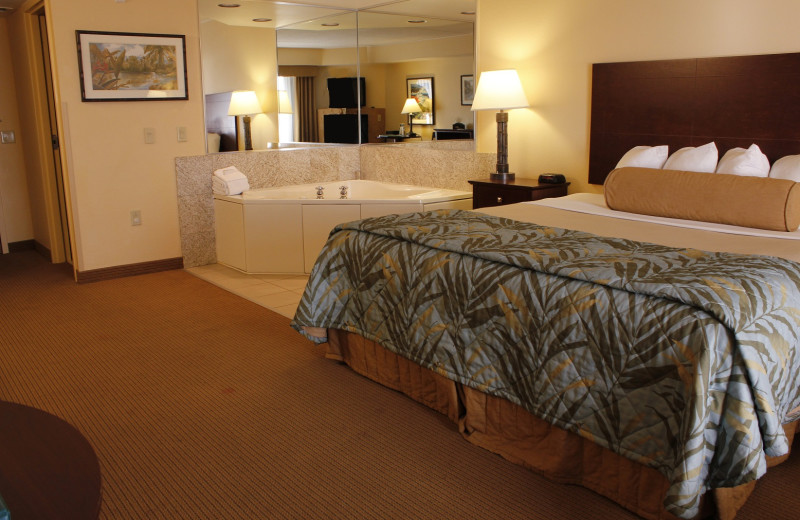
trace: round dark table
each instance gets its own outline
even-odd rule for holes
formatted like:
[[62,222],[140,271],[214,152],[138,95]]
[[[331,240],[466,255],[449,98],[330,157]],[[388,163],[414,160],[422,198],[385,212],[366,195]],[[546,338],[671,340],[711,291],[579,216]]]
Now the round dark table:
[[101,495],[101,479],[99,463],[95,453],[88,441],[70,424],[51,414],[28,406],[0,401],[0,493],[13,520],[86,519],[96,519],[99,514]]

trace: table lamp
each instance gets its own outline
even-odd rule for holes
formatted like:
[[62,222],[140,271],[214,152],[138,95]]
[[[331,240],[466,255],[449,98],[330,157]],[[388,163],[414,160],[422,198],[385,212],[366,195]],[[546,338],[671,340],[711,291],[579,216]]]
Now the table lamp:
[[507,130],[508,114],[505,110],[528,107],[529,104],[516,70],[500,70],[496,71],[485,71],[480,75],[471,110],[499,110],[496,115],[497,131],[497,160],[496,171],[490,174],[491,180],[514,181],[515,173],[509,173],[508,156],[508,137]]
[[232,94],[228,114],[236,117],[243,116],[245,150],[252,150],[252,144],[250,123],[251,121],[250,115],[253,114],[263,113],[263,110],[254,91],[234,91]]
[[408,114],[409,120],[409,137],[416,137],[413,131],[413,118],[412,114],[418,113],[422,112],[422,109],[414,97],[407,99],[401,111],[401,114]]

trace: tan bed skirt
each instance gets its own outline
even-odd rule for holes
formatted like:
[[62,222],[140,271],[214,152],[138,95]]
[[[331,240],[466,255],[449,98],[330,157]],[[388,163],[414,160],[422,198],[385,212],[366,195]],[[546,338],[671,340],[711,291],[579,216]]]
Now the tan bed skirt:
[[[328,358],[346,362],[354,371],[386,386],[404,393],[413,399],[449,417],[468,441],[558,482],[581,485],[613,500],[627,509],[647,519],[677,519],[661,506],[669,485],[666,478],[655,469],[644,466],[535,417],[519,406],[504,399],[491,396],[455,382],[405,359],[358,335],[332,329],[328,331]],[[754,489],[755,481],[735,488],[716,489],[705,497],[713,496],[713,500],[705,500],[698,518],[717,517],[723,519],[732,519]],[[796,422],[785,428],[791,440],[796,428]],[[769,466],[782,462],[786,457],[768,460]]]

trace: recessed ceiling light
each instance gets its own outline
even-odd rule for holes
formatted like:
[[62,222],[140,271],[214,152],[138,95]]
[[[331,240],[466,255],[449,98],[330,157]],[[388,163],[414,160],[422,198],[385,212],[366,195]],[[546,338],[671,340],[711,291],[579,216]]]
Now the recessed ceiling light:
[[221,3],[217,6],[224,8],[236,8],[240,7],[240,4],[234,3]]
[[0,6],[0,12],[10,12],[14,10],[12,7]]
[[273,20],[270,18],[255,18],[251,20],[254,22],[269,22]]
[[462,11],[461,14],[464,15],[474,15],[477,13],[474,11]]
[[413,20],[408,20],[408,23],[417,24],[426,23],[427,21],[428,20],[420,19],[417,19]]
[[337,27],[341,24],[337,23],[322,23],[321,26],[326,27]]

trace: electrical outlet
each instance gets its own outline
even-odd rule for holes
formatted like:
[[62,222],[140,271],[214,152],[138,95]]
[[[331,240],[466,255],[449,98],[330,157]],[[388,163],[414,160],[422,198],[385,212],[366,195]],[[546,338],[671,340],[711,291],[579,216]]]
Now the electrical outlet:
[[131,226],[137,226],[141,225],[141,210],[131,210],[130,215],[131,222]]
[[16,142],[15,137],[15,132],[13,131],[3,131],[1,132],[0,133],[0,141],[4,144],[12,144]]

